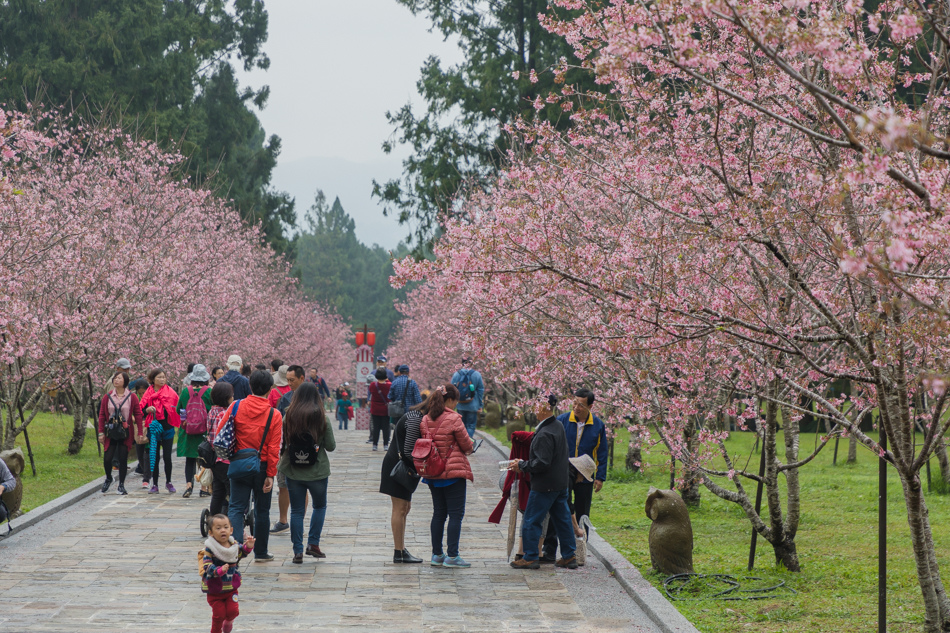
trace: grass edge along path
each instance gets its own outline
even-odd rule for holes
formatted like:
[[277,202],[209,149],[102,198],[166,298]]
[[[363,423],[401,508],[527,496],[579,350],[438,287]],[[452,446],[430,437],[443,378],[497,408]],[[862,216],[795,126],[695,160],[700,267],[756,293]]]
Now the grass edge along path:
[[[784,581],[794,592],[779,589],[762,600],[723,601],[719,600],[672,601],[675,607],[704,633],[729,633],[752,630],[773,633],[825,631],[842,632],[869,632],[877,628],[877,458],[866,450],[859,449],[856,464],[846,465],[847,440],[842,442],[837,466],[832,466],[833,445],[801,470],[802,502],[800,527],[796,539],[803,570],[798,574],[776,567],[771,546],[759,537],[754,572],[747,572],[751,525],[739,507],[719,499],[703,487],[701,507],[690,511],[694,540],[693,562],[696,573],[757,577],[761,580],[743,581],[743,588],[772,586]],[[668,460],[658,447],[644,453],[644,472],[638,475],[623,469],[628,439],[626,431],[620,431],[614,446],[614,465],[600,494],[595,494],[591,518],[600,535],[632,563],[662,593],[665,576],[651,570],[648,535],[651,523],[643,508],[649,487],[669,488]],[[913,559],[900,484],[895,474],[888,477],[887,629],[894,633],[922,630],[924,612]],[[926,495],[938,558],[944,573],[950,573],[950,530],[940,528],[950,524],[950,496],[933,493]],[[737,463],[746,463],[755,437],[753,433],[735,432],[726,444]],[[505,429],[481,429],[508,445]],[[802,449],[811,444],[811,434],[801,434]],[[935,459],[932,465],[934,480],[940,477]]]
[[72,434],[73,420],[71,415],[51,413],[39,413],[27,428],[37,470],[37,477],[33,476],[23,434],[18,435],[15,445],[23,451],[27,466],[21,475],[24,486],[24,496],[21,511],[25,513],[104,475],[101,457],[98,452],[95,430],[88,428],[82,450],[76,455],[68,455],[67,446]]

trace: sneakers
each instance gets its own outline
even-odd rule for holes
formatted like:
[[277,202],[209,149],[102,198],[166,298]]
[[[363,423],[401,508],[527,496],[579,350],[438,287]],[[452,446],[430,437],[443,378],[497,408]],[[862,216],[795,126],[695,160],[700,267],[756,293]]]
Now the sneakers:
[[271,561],[275,558],[273,554],[269,552],[265,554],[255,554],[254,561],[257,562],[267,562]]
[[188,487],[182,495],[183,498],[190,498],[192,494],[193,490],[193,488],[192,487]]
[[[370,444],[372,443],[372,439],[370,439],[365,442],[366,444]],[[342,425],[340,428],[342,429]]]
[[124,485],[120,483],[117,489],[117,494],[120,495],[126,495],[128,494],[126,490]]
[[270,534],[281,534],[289,531],[289,524],[278,521],[276,521],[272,529],[270,530]]
[[388,444],[384,444],[383,447],[384,450],[388,450],[388,448],[389,444],[387,443]]
[[578,565],[576,555],[566,559],[564,558],[558,559],[555,563],[556,567],[571,569],[577,569]]
[[144,488],[146,489],[150,487],[150,485],[148,481],[147,480],[143,480],[142,484],[142,488]]
[[158,494],[159,490],[157,485],[152,485],[150,489],[149,490],[148,494]]
[[376,445],[375,444],[372,448],[373,451],[378,451],[378,446]]
[[175,488],[171,482],[167,482],[165,486],[166,490],[170,493],[173,494],[177,492]]
[[458,568],[466,568],[471,567],[471,564],[466,561],[460,556],[454,557],[445,557],[442,564],[443,567]]
[[444,555],[437,555],[433,554],[429,564],[432,566],[443,566],[446,556]]
[[530,561],[522,558],[514,560],[510,563],[510,567],[517,569],[540,569],[541,565],[537,560]]
[[305,552],[307,556],[308,555],[317,558],[326,558],[326,556],[321,550],[319,546],[315,545],[307,545]]
[[111,486],[111,485],[113,481],[110,477],[110,479],[105,480],[101,487],[101,491],[102,493],[106,493]]

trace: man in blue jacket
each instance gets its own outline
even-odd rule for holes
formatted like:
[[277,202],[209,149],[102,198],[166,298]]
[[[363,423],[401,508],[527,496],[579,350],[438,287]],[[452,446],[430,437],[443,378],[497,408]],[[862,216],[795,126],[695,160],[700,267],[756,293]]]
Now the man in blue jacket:
[[251,395],[250,385],[248,379],[239,373],[243,364],[242,358],[236,354],[230,356],[227,361],[228,372],[217,381],[223,381],[231,384],[233,388],[233,397],[235,401],[241,400]]
[[455,409],[461,416],[466,429],[470,437],[474,437],[477,421],[478,412],[482,409],[485,389],[481,374],[471,367],[471,359],[466,357],[462,359],[462,367],[453,374],[451,381],[460,391],[460,401]]
[[591,408],[596,398],[589,389],[580,388],[574,394],[573,410],[558,417],[559,421],[564,425],[570,457],[577,457],[583,454],[591,456],[597,466],[594,482],[587,482],[580,476],[572,485],[572,508],[575,516],[578,520],[585,515],[589,517],[593,493],[600,491],[605,480],[608,462],[608,446],[605,426],[602,420],[591,412]]

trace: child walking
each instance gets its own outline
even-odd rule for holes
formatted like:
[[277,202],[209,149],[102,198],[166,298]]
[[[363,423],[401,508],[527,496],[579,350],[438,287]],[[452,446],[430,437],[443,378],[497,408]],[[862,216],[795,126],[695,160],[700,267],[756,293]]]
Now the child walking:
[[233,529],[228,516],[221,514],[212,516],[210,534],[198,556],[203,592],[207,594],[207,600],[212,609],[212,622],[211,633],[231,633],[235,618],[239,616],[238,592],[241,582],[241,576],[238,566],[238,561],[246,556],[253,548],[255,541],[254,536],[248,536],[243,545],[237,542],[232,536]]

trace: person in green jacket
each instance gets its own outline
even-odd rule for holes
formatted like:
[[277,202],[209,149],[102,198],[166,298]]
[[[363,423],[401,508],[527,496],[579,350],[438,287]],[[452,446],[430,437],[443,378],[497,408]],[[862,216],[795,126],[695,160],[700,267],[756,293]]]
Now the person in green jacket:
[[[185,499],[192,495],[195,476],[197,468],[198,447],[205,438],[207,432],[207,428],[199,434],[189,434],[185,431],[188,427],[187,415],[182,415],[183,422],[179,428],[177,442],[177,456],[186,458],[185,470],[186,488],[182,495]],[[212,378],[204,365],[196,364],[189,375],[190,384],[182,388],[179,397],[178,409],[187,412],[189,400],[200,396],[204,406],[205,414],[210,410],[213,404],[211,398],[211,388],[207,386]],[[200,493],[201,497],[210,496],[210,492],[202,489]]]
[[[328,480],[330,473],[328,451],[334,451],[336,446],[332,425],[327,423],[326,414],[316,385],[305,381],[296,389],[283,421],[283,438],[278,470],[285,475],[290,499],[290,529],[294,555],[292,563],[301,564],[305,553],[316,558],[326,558],[319,545],[326,514]],[[308,491],[313,501],[306,551],[303,546],[303,521],[306,510]]]

